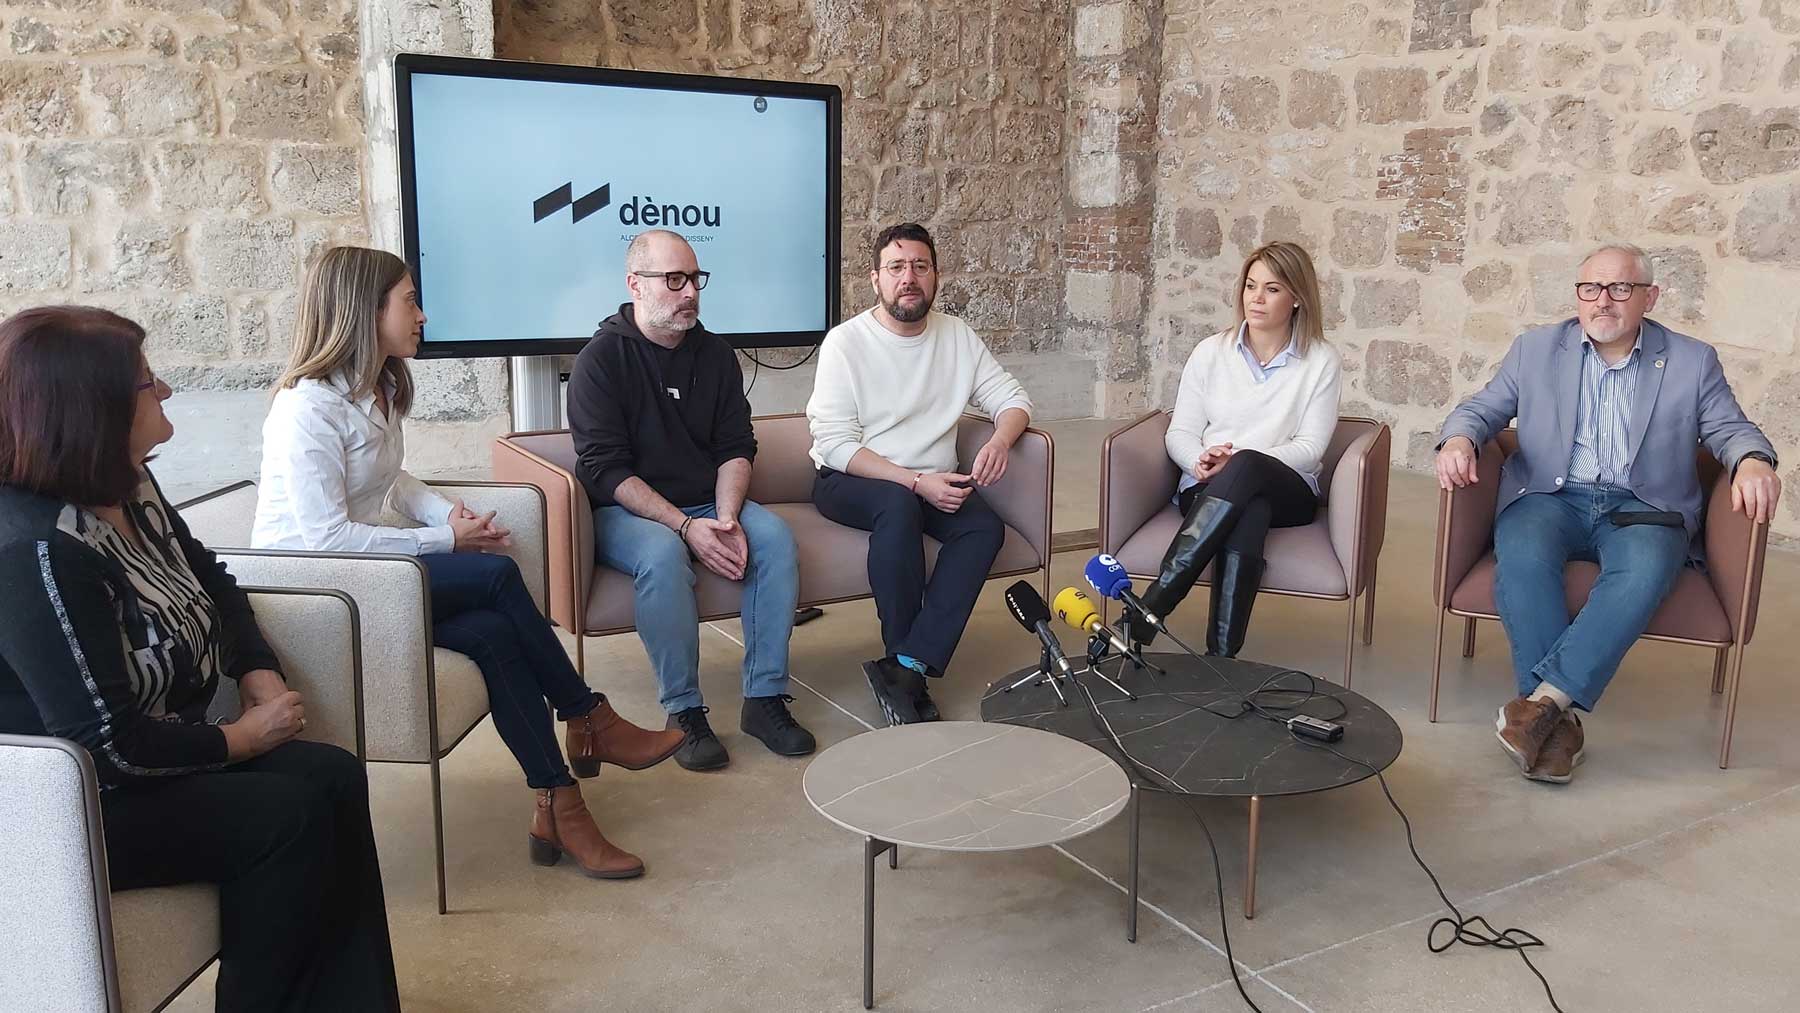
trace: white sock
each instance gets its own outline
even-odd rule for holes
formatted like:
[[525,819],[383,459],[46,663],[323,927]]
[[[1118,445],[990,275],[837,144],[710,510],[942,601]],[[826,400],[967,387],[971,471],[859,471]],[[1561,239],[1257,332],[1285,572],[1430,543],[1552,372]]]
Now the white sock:
[[1546,682],[1541,682],[1536,690],[1528,698],[1535,701],[1550,700],[1561,710],[1568,711],[1572,706],[1572,698],[1565,692]]

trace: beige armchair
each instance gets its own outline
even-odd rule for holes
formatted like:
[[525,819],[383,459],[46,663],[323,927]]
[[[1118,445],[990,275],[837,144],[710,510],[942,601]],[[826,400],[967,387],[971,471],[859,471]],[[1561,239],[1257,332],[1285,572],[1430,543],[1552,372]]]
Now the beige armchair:
[[[220,950],[219,900],[215,885],[195,884],[111,892],[97,784],[89,752],[70,741],[48,737],[0,735],[0,880],[0,934],[8,941],[0,951],[0,1010],[42,1010],[125,1013],[160,1010],[213,962]],[[361,632],[357,607],[349,595],[329,590],[246,587],[260,626],[279,657],[289,685],[307,699],[307,739],[335,744],[363,756]],[[212,712],[218,717],[236,714],[235,684],[225,684]]]
[[[614,634],[635,629],[633,585],[629,575],[595,563],[592,505],[576,475],[576,457],[571,433],[562,430],[515,433],[495,440],[492,453],[495,478],[534,485],[543,491],[549,504],[550,617],[577,636],[577,664],[585,665],[582,637]],[[765,416],[754,420],[758,449],[748,497],[781,517],[790,526],[798,546],[801,607],[871,597],[866,571],[868,533],[829,522],[810,504],[815,470],[808,453],[812,440],[804,414]],[[989,576],[994,578],[1041,572],[1044,593],[1048,597],[1053,449],[1050,434],[1029,427],[1014,446],[1005,478],[981,493],[1006,524],[1006,538]],[[741,586],[702,569],[697,571],[696,596],[702,621],[737,616]],[[965,466],[994,431],[990,420],[964,415],[958,430],[958,458]],[[935,564],[938,542],[926,537],[927,569]]]
[[[254,483],[242,482],[177,506],[195,537],[212,548],[240,579],[271,586],[317,586],[341,589],[357,602],[362,616],[362,651],[371,676],[368,688],[368,759],[377,762],[425,763],[430,767],[439,912],[447,912],[447,897],[440,762],[488,714],[489,702],[481,672],[469,657],[433,645],[429,593],[425,569],[417,558],[405,555],[247,549],[257,498]],[[535,487],[485,482],[427,483],[449,498],[460,498],[475,511],[495,510],[512,532],[513,545],[506,552],[516,561],[540,611],[547,600],[545,500]],[[414,522],[392,515],[382,518],[384,524],[407,527]]]
[[[1704,513],[1702,534],[1706,569],[1685,568],[1640,638],[1714,648],[1712,692],[1719,695],[1729,686],[1718,766],[1728,767],[1744,654],[1755,628],[1769,528],[1731,508],[1730,476],[1710,454],[1701,449],[1697,456],[1701,485],[1711,489]],[[1464,617],[1462,657],[1474,656],[1476,620],[1499,620],[1494,597],[1495,558],[1491,547],[1503,458],[1517,451],[1516,433],[1508,428],[1478,454],[1478,483],[1452,492],[1441,492],[1433,580],[1433,600],[1438,612],[1428,717],[1436,722],[1441,676],[1445,617],[1450,614]],[[1595,563],[1573,562],[1564,570],[1567,605],[1572,614],[1584,605],[1600,570]]]
[[[1357,600],[1366,594],[1362,640],[1365,646],[1372,641],[1376,566],[1384,538],[1389,472],[1390,431],[1386,425],[1363,418],[1341,418],[1325,453],[1320,491],[1322,504],[1316,521],[1306,526],[1271,530],[1266,547],[1262,593],[1348,602],[1342,683],[1349,687],[1352,678]],[[1181,474],[1166,452],[1164,439],[1172,417],[1168,411],[1154,411],[1109,435],[1102,446],[1099,548],[1117,558],[1134,579],[1153,580],[1183,518],[1172,502]],[[1212,566],[1207,566],[1199,583],[1211,585]]]

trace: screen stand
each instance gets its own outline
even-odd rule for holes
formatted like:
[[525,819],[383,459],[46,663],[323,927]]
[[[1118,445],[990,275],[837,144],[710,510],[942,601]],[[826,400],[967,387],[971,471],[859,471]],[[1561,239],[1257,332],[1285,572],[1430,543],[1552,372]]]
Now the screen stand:
[[510,361],[511,371],[512,426],[516,432],[564,429],[560,376],[557,356],[513,356]]

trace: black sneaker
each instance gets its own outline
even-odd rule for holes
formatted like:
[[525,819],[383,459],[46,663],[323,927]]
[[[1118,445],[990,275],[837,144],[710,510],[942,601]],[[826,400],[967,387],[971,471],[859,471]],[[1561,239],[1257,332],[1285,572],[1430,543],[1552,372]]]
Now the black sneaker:
[[941,717],[937,704],[930,696],[925,683],[922,681],[914,697],[914,706],[921,722],[930,722],[939,721]]
[[793,702],[792,696],[782,694],[768,697],[746,697],[743,702],[740,725],[741,730],[763,742],[771,751],[779,755],[791,757],[809,755],[816,750],[816,738],[794,719],[786,704]]
[[890,657],[864,662],[861,667],[883,716],[890,726],[917,722],[921,719],[915,704],[916,695],[923,687],[923,679],[914,671]]
[[724,768],[729,762],[728,753],[711,728],[706,717],[709,708],[701,706],[686,709],[669,716],[665,728],[680,727],[687,737],[673,755],[676,761],[683,768],[693,771],[706,771]]

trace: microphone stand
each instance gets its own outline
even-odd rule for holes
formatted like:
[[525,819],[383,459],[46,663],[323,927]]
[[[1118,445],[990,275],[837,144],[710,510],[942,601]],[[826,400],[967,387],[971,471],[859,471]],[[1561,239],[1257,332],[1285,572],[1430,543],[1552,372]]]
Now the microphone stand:
[[1040,651],[1040,663],[1036,669],[1004,688],[1002,692],[1008,692],[1029,684],[1033,686],[1048,683],[1055,692],[1061,706],[1068,707],[1068,700],[1059,684],[1058,675],[1046,648]]

